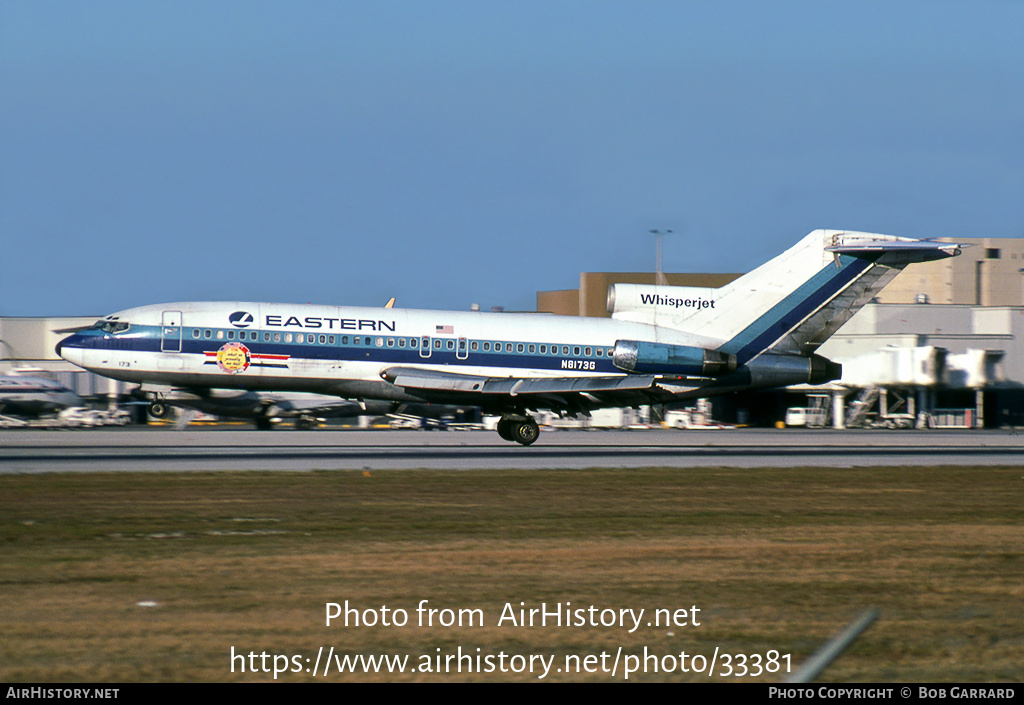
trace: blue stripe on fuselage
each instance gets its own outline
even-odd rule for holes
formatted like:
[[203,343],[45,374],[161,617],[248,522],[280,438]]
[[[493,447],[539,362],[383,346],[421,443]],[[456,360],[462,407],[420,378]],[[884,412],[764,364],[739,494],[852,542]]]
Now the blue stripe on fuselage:
[[833,298],[836,294],[864,273],[877,260],[843,255],[839,259],[839,267],[829,263],[802,285],[720,348],[720,351],[737,355],[739,365],[743,364],[764,350],[791,330],[809,315]]

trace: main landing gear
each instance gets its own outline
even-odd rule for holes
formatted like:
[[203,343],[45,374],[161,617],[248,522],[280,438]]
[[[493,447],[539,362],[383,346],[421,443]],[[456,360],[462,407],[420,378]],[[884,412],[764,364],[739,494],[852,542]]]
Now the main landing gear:
[[498,422],[497,429],[499,436],[505,440],[519,443],[523,445],[530,445],[536,441],[539,436],[539,428],[533,418],[527,415],[513,414],[504,414]]

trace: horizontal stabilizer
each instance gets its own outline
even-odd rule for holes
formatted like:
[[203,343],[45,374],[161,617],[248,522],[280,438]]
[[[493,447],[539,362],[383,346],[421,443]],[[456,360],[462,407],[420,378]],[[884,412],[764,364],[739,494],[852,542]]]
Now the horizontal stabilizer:
[[962,248],[970,246],[956,243],[939,242],[934,240],[912,240],[901,238],[890,240],[881,240],[873,238],[858,240],[854,238],[838,239],[836,243],[825,248],[826,251],[838,254],[857,255],[865,256],[889,252],[898,252],[915,255],[916,259],[911,261],[928,261],[957,256],[962,252]]

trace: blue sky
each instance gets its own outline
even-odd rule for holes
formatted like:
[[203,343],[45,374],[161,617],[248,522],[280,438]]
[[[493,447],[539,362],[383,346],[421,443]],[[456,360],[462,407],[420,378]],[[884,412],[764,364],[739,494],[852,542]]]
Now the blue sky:
[[189,300],[250,300],[381,306],[392,295],[402,307],[534,309],[536,290],[575,288],[580,271],[650,271],[654,264],[653,227],[675,231],[664,243],[667,271],[746,271],[820,226],[923,237],[1024,237],[1024,2],[901,2],[471,1],[245,2],[62,2],[4,0],[0,11],[0,316],[98,315],[141,304]]

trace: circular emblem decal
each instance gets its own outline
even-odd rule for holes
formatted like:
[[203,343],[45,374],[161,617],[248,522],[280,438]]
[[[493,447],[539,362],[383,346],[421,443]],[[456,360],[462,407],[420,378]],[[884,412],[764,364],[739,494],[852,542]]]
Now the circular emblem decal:
[[229,374],[235,374],[246,370],[250,364],[250,351],[244,344],[236,342],[232,342],[224,345],[217,351],[216,359],[219,367],[225,372]]

